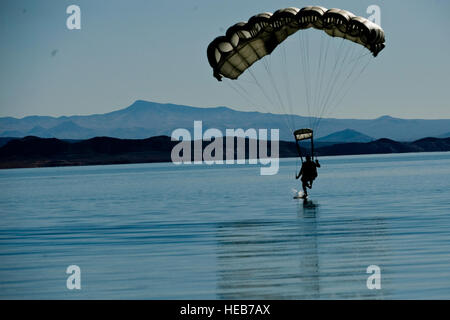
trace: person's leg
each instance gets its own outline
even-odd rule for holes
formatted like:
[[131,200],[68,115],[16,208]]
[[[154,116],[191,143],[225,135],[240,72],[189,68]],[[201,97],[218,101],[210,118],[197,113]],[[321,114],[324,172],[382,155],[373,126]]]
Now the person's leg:
[[307,183],[306,181],[302,181],[302,187],[304,192],[304,196],[307,196],[307,191],[306,186],[307,188]]

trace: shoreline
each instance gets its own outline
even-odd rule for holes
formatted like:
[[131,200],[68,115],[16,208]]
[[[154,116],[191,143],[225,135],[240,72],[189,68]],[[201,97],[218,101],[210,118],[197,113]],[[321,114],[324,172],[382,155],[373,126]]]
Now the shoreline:
[[[180,141],[173,141],[167,136],[160,136],[143,139],[121,139],[106,137],[100,137],[72,142],[51,138],[29,137],[13,139],[0,148],[0,169],[55,167],[102,165],[127,164],[154,163],[163,163],[172,162],[171,155],[172,148]],[[330,156],[392,154],[434,152],[443,152],[450,151],[450,138],[426,138],[411,142],[399,142],[384,138],[369,142],[358,142],[327,144],[315,148],[315,155],[319,157]],[[279,159],[298,157],[295,142],[279,141]],[[202,152],[208,144],[211,141],[202,141]],[[237,143],[234,147],[234,160],[237,160]],[[250,142],[256,142],[245,139],[246,152]],[[302,148],[303,155],[309,151]],[[247,151],[244,159],[249,160]],[[260,158],[258,153],[256,160]]]

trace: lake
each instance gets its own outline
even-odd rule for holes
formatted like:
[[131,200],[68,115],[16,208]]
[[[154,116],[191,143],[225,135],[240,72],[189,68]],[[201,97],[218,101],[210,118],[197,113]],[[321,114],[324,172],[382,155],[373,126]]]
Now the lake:
[[[0,170],[0,298],[5,299],[419,299],[450,299],[450,153],[433,153],[324,157],[319,159],[322,165],[307,202],[293,199],[292,189],[300,189],[299,181],[294,178],[300,164],[294,159],[281,159],[279,174],[261,177],[259,165],[176,165],[169,163]],[[81,270],[81,290],[68,290],[66,268],[76,264]],[[381,289],[369,290],[366,283],[370,275],[366,270],[371,264],[380,267]]]

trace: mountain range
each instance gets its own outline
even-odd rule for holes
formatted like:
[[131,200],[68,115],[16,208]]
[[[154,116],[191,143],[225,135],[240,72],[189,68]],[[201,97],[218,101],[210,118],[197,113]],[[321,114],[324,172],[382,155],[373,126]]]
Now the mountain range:
[[[32,135],[44,138],[75,139],[87,139],[99,136],[106,136],[124,139],[142,139],[150,137],[163,135],[170,136],[173,130],[180,128],[184,128],[192,132],[194,120],[203,120],[203,130],[210,128],[216,128],[224,132],[228,128],[232,129],[265,128],[280,128],[280,140],[292,141],[292,133],[286,128],[285,116],[269,113],[237,111],[227,107],[201,108],[183,105],[167,104],[138,100],[128,107],[123,109],[103,114],[53,117],[49,116],[28,116],[20,119],[11,117],[0,117],[0,137],[15,137],[19,138]],[[403,119],[384,116],[371,120],[323,118],[316,134],[317,141],[328,142],[368,142],[376,139],[387,138],[399,141],[412,141],[426,137],[437,137],[444,138],[450,136],[450,119],[427,120],[417,119]],[[298,127],[306,127],[314,119],[300,116],[291,116]]]

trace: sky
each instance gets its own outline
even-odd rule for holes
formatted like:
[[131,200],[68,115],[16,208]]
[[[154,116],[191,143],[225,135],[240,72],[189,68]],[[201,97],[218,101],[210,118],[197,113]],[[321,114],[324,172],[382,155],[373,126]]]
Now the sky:
[[[206,57],[206,48],[214,38],[223,34],[228,27],[257,13],[293,6],[300,8],[311,4],[345,9],[367,18],[366,8],[375,3],[381,10],[381,24],[386,34],[386,47],[364,72],[335,113],[329,115],[338,118],[351,118],[370,119],[385,115],[402,118],[450,119],[450,104],[448,98],[450,79],[450,38],[447,33],[450,28],[450,2],[445,0],[387,1],[363,0],[323,1],[251,0],[44,0],[1,0],[0,6],[0,117],[22,117],[30,115],[83,115],[105,113],[127,107],[137,100],[144,100],[204,107],[226,106],[239,110],[265,111],[243,99],[227,86],[215,80]],[[68,30],[66,8],[73,3],[81,8],[81,30]],[[302,115],[304,109],[300,107],[295,112]]]

